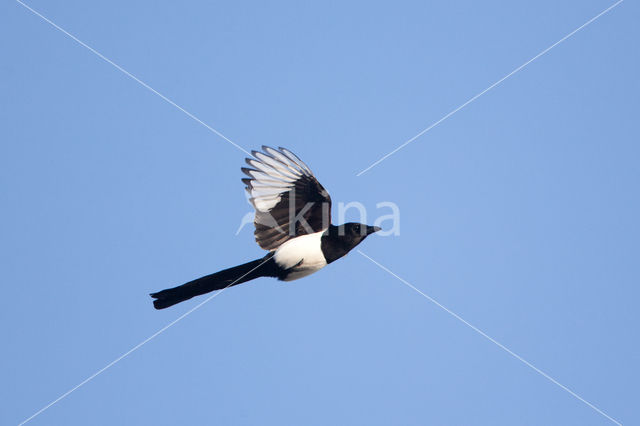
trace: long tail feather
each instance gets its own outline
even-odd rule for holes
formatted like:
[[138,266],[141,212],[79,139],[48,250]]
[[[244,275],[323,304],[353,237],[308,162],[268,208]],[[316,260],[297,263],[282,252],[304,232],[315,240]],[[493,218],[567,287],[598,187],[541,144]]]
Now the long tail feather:
[[167,289],[151,294],[154,299],[153,304],[156,309],[163,309],[189,299],[193,297],[217,290],[220,290],[230,286],[240,284],[261,277],[278,277],[278,270],[269,253],[266,257],[259,259],[205,276],[173,288]]

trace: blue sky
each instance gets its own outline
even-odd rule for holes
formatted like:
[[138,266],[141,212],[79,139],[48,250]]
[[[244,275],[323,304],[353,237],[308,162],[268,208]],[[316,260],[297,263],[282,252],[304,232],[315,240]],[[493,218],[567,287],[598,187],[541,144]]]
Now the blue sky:
[[[606,1],[342,3],[258,2],[49,2],[34,0],[29,5],[246,149],[266,145],[287,146],[308,163],[336,202],[360,201],[374,214],[376,202],[394,201],[402,211],[400,236],[367,238],[361,250],[624,425],[638,423],[637,384],[640,380],[638,222],[640,72],[638,4],[625,2],[367,173],[355,174],[612,4]],[[234,234],[248,207],[241,182],[242,152],[13,1],[0,3],[0,124],[3,132],[0,147],[0,273],[2,278],[0,424],[19,423],[202,301],[193,300],[164,311],[155,311],[147,294],[263,255],[248,227]],[[32,425],[195,424],[263,425],[390,424],[417,425],[614,424],[606,418],[355,252],[313,276],[287,284],[265,279],[229,289],[32,420]]]

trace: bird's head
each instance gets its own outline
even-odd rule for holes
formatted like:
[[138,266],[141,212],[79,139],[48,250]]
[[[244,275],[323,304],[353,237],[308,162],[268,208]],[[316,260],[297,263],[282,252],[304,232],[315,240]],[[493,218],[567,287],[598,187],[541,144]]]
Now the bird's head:
[[377,232],[381,230],[381,228],[376,226],[370,226],[365,224],[350,222],[337,226],[337,232],[340,237],[345,241],[350,243],[351,247],[354,247],[364,240],[367,236],[373,233]]

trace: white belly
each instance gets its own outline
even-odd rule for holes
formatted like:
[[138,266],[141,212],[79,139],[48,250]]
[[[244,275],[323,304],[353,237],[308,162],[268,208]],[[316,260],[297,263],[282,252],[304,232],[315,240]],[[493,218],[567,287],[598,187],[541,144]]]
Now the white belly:
[[275,262],[281,267],[285,269],[291,269],[290,274],[283,280],[288,281],[298,279],[311,274],[328,265],[321,250],[321,238],[324,231],[301,236],[292,239],[284,243],[275,251],[274,258]]

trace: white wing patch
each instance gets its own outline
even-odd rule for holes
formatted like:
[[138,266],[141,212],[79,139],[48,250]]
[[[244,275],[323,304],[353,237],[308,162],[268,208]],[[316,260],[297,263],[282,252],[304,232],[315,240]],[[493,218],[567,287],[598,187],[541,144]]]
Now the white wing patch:
[[281,199],[281,194],[288,192],[295,186],[295,182],[304,175],[312,177],[313,175],[309,168],[294,154],[283,148],[277,150],[265,146],[263,149],[265,153],[255,151],[251,152],[255,159],[247,159],[247,163],[255,169],[246,171],[252,177],[251,186],[248,190],[251,196],[250,200],[254,206],[258,211],[266,213],[279,203]]

